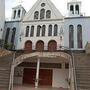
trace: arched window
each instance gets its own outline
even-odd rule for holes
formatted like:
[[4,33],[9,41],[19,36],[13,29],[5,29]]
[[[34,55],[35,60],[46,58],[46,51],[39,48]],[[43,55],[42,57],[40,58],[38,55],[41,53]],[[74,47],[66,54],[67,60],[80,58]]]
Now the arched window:
[[38,19],[39,13],[37,10],[34,14],[34,19]]
[[52,40],[48,42],[48,50],[51,51],[56,51],[57,49],[57,42],[54,40]]
[[37,35],[35,36],[40,36],[40,32],[41,26],[39,24],[37,27]]
[[13,48],[15,39],[16,30],[15,26],[12,30],[12,35],[11,39],[12,47],[10,48]]
[[34,26],[31,26],[31,30],[30,35],[32,38],[34,35]]
[[10,28],[7,28],[5,39],[5,44],[9,43],[8,42],[9,35],[10,31]]
[[77,38],[78,48],[82,48],[82,27],[83,26],[79,25],[77,27]]
[[52,11],[48,10],[46,12],[46,18],[51,18],[51,12]]
[[39,51],[43,51],[44,49],[44,42],[41,40],[39,40],[36,44],[36,50]]
[[69,48],[74,48],[74,27],[75,26],[71,25],[69,27]]
[[75,6],[76,10],[76,13],[80,14],[79,13],[79,5],[77,5]]
[[54,36],[57,36],[58,26],[56,23],[54,26]]
[[28,53],[32,52],[32,41],[29,40],[25,42],[25,44],[24,48],[26,53]]
[[48,32],[48,36],[52,36],[52,25],[49,25]]
[[45,9],[41,9],[40,12],[40,19],[44,19],[45,13]]
[[29,35],[29,26],[27,26],[26,29],[26,35],[24,36],[28,37]]
[[70,11],[71,11],[73,15],[74,13],[74,6],[72,4],[70,7]]
[[45,35],[46,26],[44,24],[42,27],[42,36],[46,36]]
[[20,12],[22,11],[18,10],[18,17],[20,17]]
[[14,10],[13,20],[14,18],[15,20],[16,14],[16,10]]

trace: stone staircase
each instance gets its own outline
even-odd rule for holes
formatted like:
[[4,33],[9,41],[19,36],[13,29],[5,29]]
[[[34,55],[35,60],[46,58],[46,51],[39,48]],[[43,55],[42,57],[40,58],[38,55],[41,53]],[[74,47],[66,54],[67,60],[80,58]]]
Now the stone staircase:
[[10,75],[11,67],[12,59],[11,55],[8,55],[0,57],[0,90],[9,90],[9,85]]
[[8,90],[9,84],[9,77],[10,73],[9,75],[9,69],[2,67],[0,67],[0,90]]
[[75,69],[76,73],[76,78],[77,86],[77,90],[90,90],[90,55],[85,55],[85,53],[83,54],[77,55],[75,61],[75,67],[76,71]]

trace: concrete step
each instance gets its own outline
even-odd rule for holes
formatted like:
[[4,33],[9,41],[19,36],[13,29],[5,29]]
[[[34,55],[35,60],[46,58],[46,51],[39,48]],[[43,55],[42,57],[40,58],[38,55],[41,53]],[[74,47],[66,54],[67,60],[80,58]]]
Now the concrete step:
[[90,78],[79,78],[81,77],[77,78],[78,81],[82,80],[83,81],[90,81]]
[[8,90],[8,87],[0,87],[0,90]]
[[5,67],[1,67],[0,65],[0,90],[8,90],[9,84],[10,72],[10,66],[9,68]]
[[79,88],[88,89],[90,90],[90,85],[80,84],[76,86]]
[[89,77],[90,75],[90,73],[84,73],[78,72],[77,71],[76,76],[85,77]]
[[75,60],[75,67],[76,75],[76,79],[78,90],[90,90],[90,56],[88,56],[86,55],[88,59],[87,60],[83,58],[83,56],[77,60]]
[[0,77],[5,77],[10,75],[10,73],[7,73],[3,72],[5,73],[0,73]]
[[89,88],[85,89],[87,88],[78,87],[78,90],[90,90]]
[[90,85],[90,81],[82,80],[81,80],[76,83],[81,84]]
[[7,84],[9,80],[0,80],[0,85],[3,84]]
[[90,70],[90,67],[76,67],[76,70],[84,70],[82,69],[86,70]]

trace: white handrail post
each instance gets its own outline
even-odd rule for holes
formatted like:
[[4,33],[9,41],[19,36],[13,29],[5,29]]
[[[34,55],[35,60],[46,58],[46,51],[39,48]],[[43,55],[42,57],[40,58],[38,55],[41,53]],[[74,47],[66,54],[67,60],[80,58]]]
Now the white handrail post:
[[10,77],[9,86],[9,90],[13,90],[13,83],[14,71],[14,63],[16,51],[13,53],[13,59],[11,67]]
[[70,69],[69,74],[70,79],[69,77],[70,80],[70,85],[71,83],[70,88],[70,90],[77,90],[76,80],[75,69],[74,56],[73,51],[71,50],[72,49],[64,46],[60,46],[60,48],[64,48],[70,51],[71,55],[70,63],[70,67],[69,71]]
[[39,80],[39,76],[40,64],[40,58],[38,58],[37,63],[36,75],[35,84],[35,88],[38,88]]

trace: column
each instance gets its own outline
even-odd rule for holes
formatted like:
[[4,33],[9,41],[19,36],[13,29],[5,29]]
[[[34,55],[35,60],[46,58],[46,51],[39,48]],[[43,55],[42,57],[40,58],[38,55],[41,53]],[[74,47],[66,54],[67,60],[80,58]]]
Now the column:
[[35,88],[38,88],[39,80],[39,76],[40,64],[40,58],[38,58],[37,63],[36,75],[35,84]]

